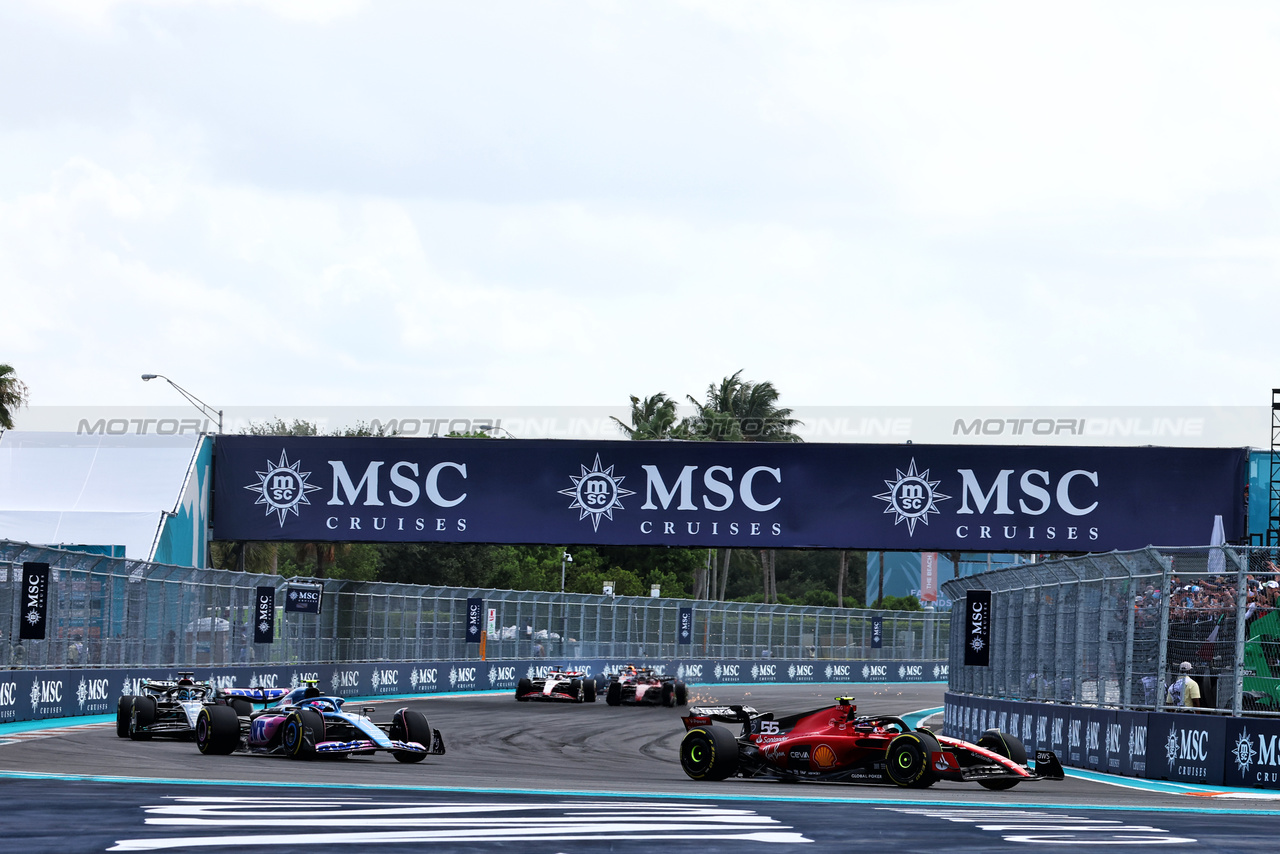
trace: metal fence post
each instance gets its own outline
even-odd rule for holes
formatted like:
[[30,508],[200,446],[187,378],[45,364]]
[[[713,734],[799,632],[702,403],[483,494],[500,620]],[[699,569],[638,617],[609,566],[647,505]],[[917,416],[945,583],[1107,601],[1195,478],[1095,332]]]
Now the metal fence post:
[[1241,716],[1243,712],[1243,683],[1245,667],[1244,656],[1246,632],[1245,617],[1247,602],[1246,584],[1247,568],[1240,560],[1234,549],[1224,548],[1225,553],[1236,567],[1236,619],[1233,658],[1232,716]]
[[1147,551],[1156,559],[1162,568],[1159,627],[1159,643],[1155,705],[1155,712],[1163,712],[1165,691],[1164,684],[1168,670],[1168,654],[1167,650],[1169,633],[1170,601],[1171,600],[1170,579],[1172,571],[1171,561],[1150,547]]

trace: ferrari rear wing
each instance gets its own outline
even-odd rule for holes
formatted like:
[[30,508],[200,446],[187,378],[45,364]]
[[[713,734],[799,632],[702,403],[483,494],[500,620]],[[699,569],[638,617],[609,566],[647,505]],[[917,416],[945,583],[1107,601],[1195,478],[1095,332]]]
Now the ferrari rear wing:
[[697,726],[708,724],[712,722],[735,723],[747,724],[761,713],[749,706],[739,705],[724,706],[690,707],[688,714],[682,718],[687,730]]

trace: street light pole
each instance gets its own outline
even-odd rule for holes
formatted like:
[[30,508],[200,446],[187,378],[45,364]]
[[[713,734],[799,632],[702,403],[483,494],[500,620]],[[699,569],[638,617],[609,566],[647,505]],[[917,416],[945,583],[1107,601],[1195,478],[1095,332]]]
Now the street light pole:
[[561,593],[565,593],[565,584],[566,568],[567,562],[572,562],[572,555],[565,551],[562,555]]
[[516,439],[516,437],[508,430],[500,425],[488,424],[480,424],[476,425],[473,425],[473,429],[484,434],[490,431],[501,431],[506,434],[508,438]]
[[194,406],[201,411],[206,418],[216,418],[217,426],[217,434],[223,434],[223,411],[214,409],[164,375],[152,374],[148,373],[140,376],[143,381],[148,381],[158,378],[163,379],[173,387]]

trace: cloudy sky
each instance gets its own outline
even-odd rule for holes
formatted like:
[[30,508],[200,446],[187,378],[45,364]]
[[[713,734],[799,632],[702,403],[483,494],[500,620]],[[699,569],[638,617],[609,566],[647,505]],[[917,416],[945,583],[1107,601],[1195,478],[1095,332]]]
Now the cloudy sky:
[[1280,297],[1280,5],[1271,2],[748,2],[360,2],[354,0],[8,0],[0,8],[0,351],[30,386],[32,405],[173,405],[173,391],[139,381],[141,372],[165,373],[215,405],[615,405],[662,390],[681,397],[741,368],[748,379],[774,381],[790,405],[1263,405],[1280,379],[1275,338]]

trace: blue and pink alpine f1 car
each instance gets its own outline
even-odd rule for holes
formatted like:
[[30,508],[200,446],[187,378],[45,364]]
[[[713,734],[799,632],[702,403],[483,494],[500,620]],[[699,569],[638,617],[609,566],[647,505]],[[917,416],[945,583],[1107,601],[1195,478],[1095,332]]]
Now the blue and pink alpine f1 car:
[[202,753],[223,755],[238,751],[285,756],[297,759],[333,756],[371,755],[379,751],[389,751],[399,762],[419,762],[429,755],[445,754],[441,732],[432,729],[422,712],[406,708],[396,710],[388,723],[379,724],[371,720],[374,708],[363,708],[360,713],[344,711],[344,698],[322,695],[313,681],[291,690],[259,688],[222,690],[225,695],[265,706],[244,716],[229,705],[207,704],[201,709],[195,725],[195,741]]

